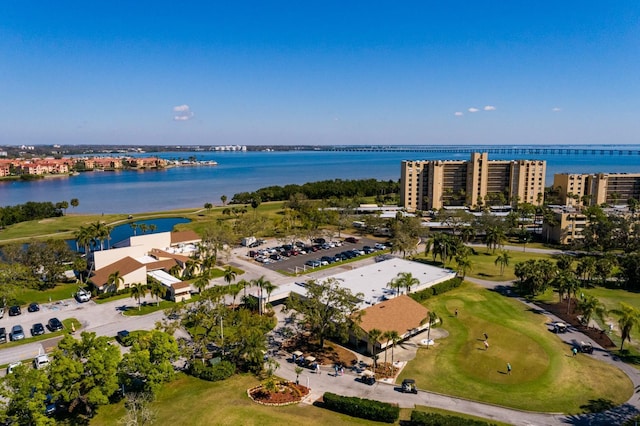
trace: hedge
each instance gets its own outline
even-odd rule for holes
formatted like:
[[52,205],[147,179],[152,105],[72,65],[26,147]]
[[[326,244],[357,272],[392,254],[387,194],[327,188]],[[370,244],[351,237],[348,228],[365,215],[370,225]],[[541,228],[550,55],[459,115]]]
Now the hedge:
[[420,302],[427,300],[433,296],[445,293],[460,286],[464,280],[460,277],[456,277],[428,288],[421,291],[409,294],[415,301]]
[[354,397],[348,397],[335,394],[329,392],[325,392],[323,398],[325,408],[355,417],[388,423],[395,423],[399,417],[399,406],[387,403]]
[[482,421],[465,418],[449,415],[423,412],[414,410],[411,414],[411,419],[408,425],[415,426],[495,426],[495,424]]
[[191,363],[188,372],[191,375],[198,378],[209,381],[218,381],[226,379],[230,377],[235,373],[236,367],[233,363],[223,360],[212,366],[208,363],[204,363],[197,361]]

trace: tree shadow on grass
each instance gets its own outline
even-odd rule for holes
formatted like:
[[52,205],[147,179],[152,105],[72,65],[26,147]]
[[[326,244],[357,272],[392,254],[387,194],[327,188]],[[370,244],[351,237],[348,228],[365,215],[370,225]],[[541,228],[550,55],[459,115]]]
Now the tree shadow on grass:
[[[607,411],[601,412],[589,412],[584,414],[568,416],[561,421],[567,424],[583,426],[604,425],[621,425],[639,415],[640,411],[632,405],[626,403],[614,408],[611,408],[612,402],[606,399],[600,398],[601,399],[591,400],[586,404],[580,407],[586,410],[594,410],[602,408],[607,409]],[[611,409],[603,408],[609,406]]]

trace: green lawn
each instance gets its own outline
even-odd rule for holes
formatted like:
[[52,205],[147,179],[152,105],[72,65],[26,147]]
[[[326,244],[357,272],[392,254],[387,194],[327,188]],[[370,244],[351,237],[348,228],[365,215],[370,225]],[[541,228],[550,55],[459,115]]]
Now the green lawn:
[[15,296],[15,299],[10,302],[23,306],[33,302],[41,304],[67,299],[73,298],[73,294],[77,291],[79,285],[75,284],[58,284],[53,289],[41,290],[25,288],[19,290]]
[[[301,425],[369,425],[373,422],[351,417],[308,405],[294,405],[282,407],[269,407],[256,404],[247,397],[246,389],[260,384],[255,377],[248,375],[235,376],[222,382],[207,382],[181,374],[178,379],[163,387],[152,406],[157,415],[156,424],[177,426],[206,425],[256,425],[260,426]],[[124,413],[123,403],[99,407],[97,416],[91,421],[91,425],[116,425]]]
[[[416,359],[409,363],[397,380],[410,377],[415,379],[419,387],[438,392],[525,410],[552,412],[581,413],[580,406],[592,399],[605,398],[619,404],[627,400],[633,393],[632,383],[622,371],[598,361],[587,355],[571,356],[569,347],[548,331],[547,317],[530,311],[521,303],[485,289],[466,284],[460,288],[428,300],[424,305],[444,318],[444,327],[450,336],[437,342],[436,346],[430,349],[419,349]],[[490,348],[484,351],[483,336],[485,332],[489,335]],[[506,374],[507,361],[514,369],[511,375]],[[457,319],[453,314],[457,308],[459,312]]]
[[[500,273],[500,267],[495,264],[496,259],[502,251],[498,250],[494,252],[485,248],[474,247],[476,253],[469,256],[469,259],[472,263],[472,269],[467,272],[467,276],[493,281],[510,281],[516,279],[514,272],[515,264],[521,262],[531,259],[554,259],[554,255],[515,251],[508,251],[510,258],[509,265],[504,268],[503,274]],[[425,256],[424,253],[414,257],[414,259],[425,259],[430,262],[434,261],[432,255]],[[453,260],[444,265],[452,269],[456,269],[456,262]],[[439,258],[435,265],[441,266]]]

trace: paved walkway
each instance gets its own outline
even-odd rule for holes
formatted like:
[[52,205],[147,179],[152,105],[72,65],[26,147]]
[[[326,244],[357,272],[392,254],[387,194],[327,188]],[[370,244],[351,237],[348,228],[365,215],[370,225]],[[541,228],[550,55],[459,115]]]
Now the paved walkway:
[[[528,412],[464,399],[421,390],[417,395],[401,393],[397,385],[378,382],[370,387],[358,380],[359,375],[357,370],[346,370],[343,376],[336,376],[331,366],[324,366],[319,375],[308,369],[299,375],[299,382],[310,387],[311,392],[304,402],[311,404],[327,391],[349,396],[354,396],[395,403],[404,408],[413,408],[418,404],[476,416],[515,425],[602,425],[618,425],[640,413],[640,394],[634,392],[632,396],[625,404],[603,413],[578,415],[574,416],[562,414]],[[603,348],[594,344],[593,357],[617,367],[627,374],[633,383],[634,389],[640,389],[640,373],[633,367],[612,356]],[[296,381],[295,365],[290,360],[290,354],[280,351],[276,356],[280,364],[277,375],[289,380]],[[506,296],[517,297],[511,290],[511,282],[495,282],[467,277],[468,281],[484,287],[502,292]],[[570,346],[583,341],[590,341],[589,338],[572,327],[567,332],[558,336]],[[558,317],[519,297],[519,301],[549,317],[550,322],[561,321]],[[404,354],[396,349],[396,360],[407,361],[412,359],[411,352],[415,357],[415,351],[408,347]],[[437,336],[435,328],[432,337]]]

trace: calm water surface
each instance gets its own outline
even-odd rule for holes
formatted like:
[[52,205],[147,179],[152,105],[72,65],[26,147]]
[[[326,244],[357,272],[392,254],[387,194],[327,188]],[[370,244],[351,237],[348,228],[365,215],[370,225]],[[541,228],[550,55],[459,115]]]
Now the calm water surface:
[[[57,178],[28,182],[0,182],[0,206],[13,205],[31,201],[49,201],[56,202],[78,198],[81,204],[76,209],[70,208],[68,213],[133,213],[182,208],[202,207],[206,202],[220,204],[220,197],[224,194],[230,199],[235,193],[254,190],[271,185],[302,184],[308,182],[337,178],[346,179],[374,178],[385,180],[398,180],[400,176],[400,164],[401,160],[456,159],[468,159],[470,154],[459,154],[416,152],[338,152],[316,151],[291,151],[287,152],[223,152],[163,153],[158,156],[165,158],[185,158],[193,155],[199,160],[216,160],[219,166],[180,167],[156,171],[88,172],[72,177]],[[570,172],[640,172],[640,156],[597,154],[580,155],[558,154],[521,155],[507,154],[490,154],[489,159],[539,159],[547,161],[547,186],[553,182],[553,173]],[[640,146],[629,146],[625,149],[640,149]]]

